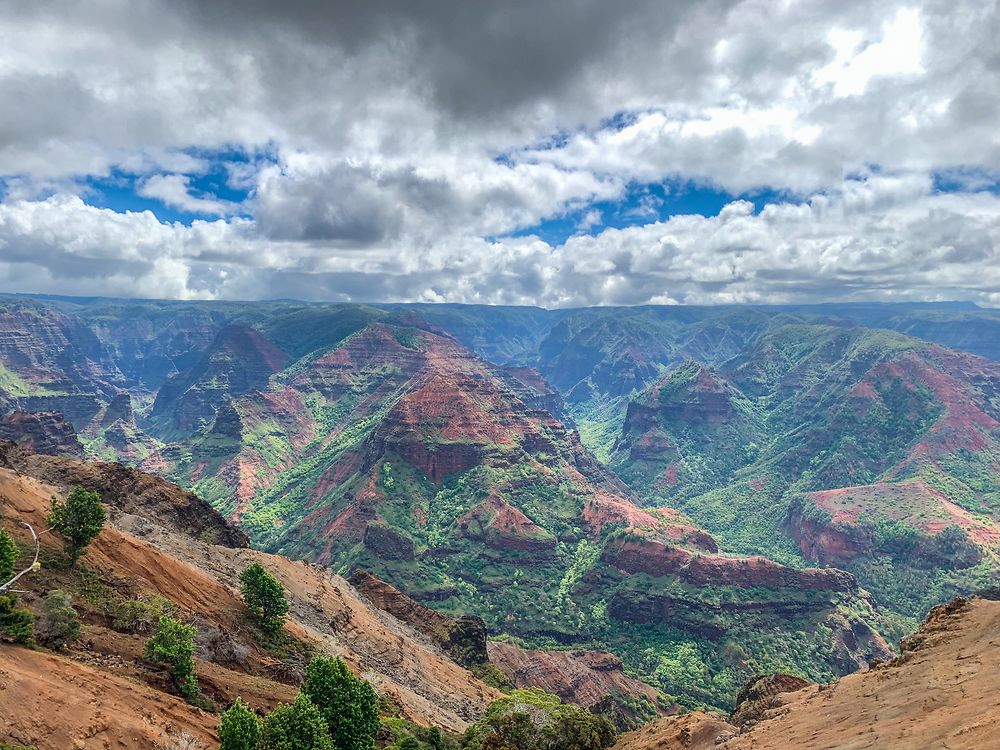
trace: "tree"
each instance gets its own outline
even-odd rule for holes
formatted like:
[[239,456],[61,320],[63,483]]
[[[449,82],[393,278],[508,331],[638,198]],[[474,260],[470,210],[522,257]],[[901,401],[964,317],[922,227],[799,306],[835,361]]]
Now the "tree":
[[30,611],[17,608],[17,600],[14,594],[0,594],[0,641],[8,641],[22,645],[29,646],[33,644],[33,629],[34,617]]
[[12,537],[6,530],[0,529],[0,584],[4,583],[13,576],[15,563],[19,554],[18,548]]
[[50,527],[64,537],[65,550],[74,564],[82,554],[84,549],[100,532],[106,520],[106,514],[99,494],[77,486],[72,490],[64,503],[53,498],[48,521]]
[[304,693],[299,693],[293,704],[282,704],[269,713],[262,723],[261,742],[258,750],[334,750],[327,724],[319,710]]
[[78,639],[80,632],[80,623],[76,612],[72,605],[72,598],[65,592],[55,588],[47,594],[41,605],[41,615],[35,623],[35,636],[39,643],[54,649],[61,649]]
[[378,695],[368,682],[355,676],[341,658],[315,657],[308,665],[302,690],[318,708],[326,722],[336,750],[369,750],[374,747],[374,740],[379,728]]
[[260,718],[238,697],[230,708],[221,714],[218,733],[221,741],[220,750],[256,750],[260,742],[262,731]]
[[279,581],[259,563],[252,563],[240,573],[241,591],[244,602],[261,627],[269,631],[275,631],[281,628],[289,607],[283,588]]
[[196,631],[194,627],[180,622],[169,616],[161,616],[155,631],[146,643],[145,652],[146,658],[154,662],[162,664],[168,667],[178,691],[190,702],[196,700],[200,695],[194,671],[193,652],[194,648],[193,641]]

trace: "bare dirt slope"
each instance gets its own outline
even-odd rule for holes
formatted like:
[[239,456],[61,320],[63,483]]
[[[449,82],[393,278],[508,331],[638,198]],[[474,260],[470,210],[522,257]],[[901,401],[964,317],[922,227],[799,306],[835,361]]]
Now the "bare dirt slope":
[[740,731],[715,714],[699,713],[667,718],[622,737],[615,750],[700,750],[708,747],[735,750],[981,750],[1000,746],[1000,602],[977,598],[967,602],[960,600],[935,608],[918,631],[904,640],[902,656],[890,663],[845,677],[827,686],[811,685],[795,692],[778,695],[759,722]]
[[114,748],[124,750],[148,750],[168,736],[175,736],[183,731],[205,746],[214,746],[216,717],[190,706],[181,699],[64,657],[38,651],[0,646],[0,714],[4,717],[0,732],[0,740],[62,750],[81,748]]
[[[203,691],[222,706],[240,695],[262,711],[294,696],[296,679],[283,664],[256,642],[239,595],[238,572],[249,563],[259,561],[283,581],[291,607],[285,632],[321,652],[341,655],[411,720],[462,732],[499,694],[449,659],[432,641],[390,615],[369,605],[345,580],[325,568],[243,548],[206,544],[164,525],[162,514],[135,507],[130,513],[109,506],[109,523],[81,560],[84,567],[96,571],[102,586],[134,593],[158,594],[176,603],[181,615],[214,640],[198,652],[197,668]],[[192,709],[161,690],[168,687],[162,673],[141,659],[144,637],[115,632],[99,612],[79,594],[75,597],[86,626],[79,646],[63,656],[0,644],[0,709],[11,727],[0,725],[0,742],[29,740],[41,749],[60,750],[76,747],[149,747],[166,732],[186,731],[196,738],[214,731],[217,717]],[[0,469],[0,524],[27,546],[27,532],[15,525],[20,519],[43,529],[50,498],[65,491],[10,469]],[[69,576],[52,569],[21,579],[28,591],[22,598],[30,605],[42,595],[46,576]],[[93,732],[124,739],[124,744],[102,744]],[[42,538],[48,551],[58,546],[60,541],[47,533]],[[58,685],[70,686],[58,695]]]

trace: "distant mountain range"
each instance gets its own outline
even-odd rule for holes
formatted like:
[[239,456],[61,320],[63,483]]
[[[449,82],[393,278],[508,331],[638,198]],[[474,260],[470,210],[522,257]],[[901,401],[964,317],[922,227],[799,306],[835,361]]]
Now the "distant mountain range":
[[49,452],[94,456],[133,464],[192,489],[244,529],[258,548],[328,564],[342,573],[370,570],[416,599],[444,612],[483,616],[492,635],[531,648],[597,647],[620,655],[627,670],[664,692],[663,701],[726,707],[750,675],[781,670],[824,680],[889,654],[888,643],[940,599],[995,581],[1000,531],[1000,312],[959,304],[592,308],[577,310],[448,305],[313,305],[298,303],[159,302],[17,296],[0,300],[0,434]]

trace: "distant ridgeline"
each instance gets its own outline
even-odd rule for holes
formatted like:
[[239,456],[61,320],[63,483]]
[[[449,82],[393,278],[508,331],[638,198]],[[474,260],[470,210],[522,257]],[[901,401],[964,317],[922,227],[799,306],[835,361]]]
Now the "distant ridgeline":
[[1000,523],[1000,312],[956,304],[591,308],[576,310],[448,305],[312,305],[300,303],[161,302],[16,296],[0,299],[0,433],[42,452],[86,455],[132,464],[190,488],[243,528],[255,547],[327,564],[344,573],[367,569],[433,610],[483,617],[491,634],[530,649],[577,647],[614,652],[628,672],[662,691],[661,701],[726,707],[751,675],[779,671],[825,680],[889,653],[887,645],[940,600],[996,581]]

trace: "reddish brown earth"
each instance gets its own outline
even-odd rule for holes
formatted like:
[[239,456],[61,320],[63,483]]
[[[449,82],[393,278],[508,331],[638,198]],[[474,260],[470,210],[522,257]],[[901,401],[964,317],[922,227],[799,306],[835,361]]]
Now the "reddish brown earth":
[[557,695],[565,701],[593,710],[599,710],[609,701],[619,698],[645,697],[647,707],[655,713],[662,715],[676,711],[674,706],[661,706],[656,688],[625,674],[621,661],[613,654],[597,651],[559,651],[527,650],[509,643],[491,641],[488,645],[489,660],[500,668],[518,688],[538,688]]
[[[295,675],[257,645],[238,594],[238,572],[250,562],[259,561],[281,580],[292,606],[285,631],[320,651],[341,655],[410,719],[461,731],[499,694],[453,662],[440,647],[396,618],[370,605],[343,579],[323,568],[243,548],[206,544],[170,527],[171,519],[185,517],[172,503],[188,495],[177,488],[158,493],[147,490],[139,502],[110,505],[110,522],[88,550],[82,562],[117,591],[163,595],[177,605],[181,617],[194,622],[200,633],[197,666],[202,691],[222,706],[239,695],[261,710],[294,696]],[[141,658],[143,638],[110,631],[106,615],[78,595],[75,602],[86,625],[80,645],[66,655],[27,652],[10,646],[0,647],[0,672],[20,677],[0,682],[0,704],[9,720],[0,730],[0,741],[26,742],[47,750],[92,746],[93,738],[123,738],[119,747],[151,748],[151,739],[163,740],[165,727],[203,737],[212,731],[216,718],[191,709],[161,690],[167,687],[161,671]],[[28,533],[14,524],[23,519],[42,529],[50,496],[65,491],[26,474],[30,468],[65,476],[73,462],[41,457],[20,462],[21,473],[0,468],[0,523],[26,545]],[[22,578],[30,592],[22,597],[31,606],[48,587],[70,588],[75,578],[56,568]],[[45,727],[37,723],[38,706],[59,706],[59,711],[45,711]],[[52,535],[42,536],[47,551],[59,545]],[[168,484],[150,476],[149,483]]]
[[554,549],[557,542],[556,538],[536,524],[521,511],[507,502],[498,492],[493,491],[483,502],[458,518],[458,528],[462,535],[471,539],[480,539],[488,546],[500,550],[510,549],[534,552],[542,552]]
[[904,640],[901,657],[823,686],[811,685],[795,691],[769,694],[768,707],[755,715],[756,722],[743,727],[742,731],[719,715],[697,712],[679,717],[669,717],[620,738],[614,750],[897,750],[982,750],[998,746],[997,738],[1000,727],[1000,654],[996,637],[1000,629],[1000,602],[977,598],[967,602],[961,599],[934,609],[916,633]]

